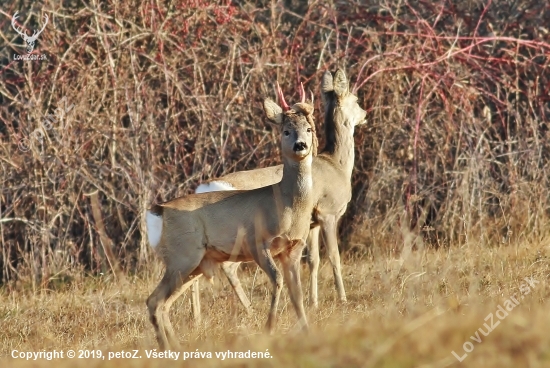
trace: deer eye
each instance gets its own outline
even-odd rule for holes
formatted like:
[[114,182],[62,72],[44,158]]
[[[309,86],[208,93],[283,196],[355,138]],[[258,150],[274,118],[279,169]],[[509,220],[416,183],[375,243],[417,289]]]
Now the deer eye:
[[283,132],[285,136],[289,136],[290,134],[290,132],[286,130]]
[[308,128],[307,131],[309,133],[311,133],[312,129],[310,128]]

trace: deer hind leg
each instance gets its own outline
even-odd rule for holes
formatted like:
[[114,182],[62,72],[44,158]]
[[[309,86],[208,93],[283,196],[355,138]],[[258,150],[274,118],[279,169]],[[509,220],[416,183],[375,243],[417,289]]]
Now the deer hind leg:
[[314,228],[310,229],[307,240],[308,258],[308,263],[310,271],[310,302],[314,308],[318,308],[318,276],[320,259],[319,258],[319,239],[320,227],[316,225]]
[[148,298],[146,302],[149,313],[150,321],[155,330],[156,337],[161,350],[164,350],[168,348],[168,342],[164,326],[164,318],[163,314],[164,302],[164,295],[168,294],[169,292],[171,278],[169,274],[165,273],[161,281],[153,292]]
[[169,310],[171,306],[181,295],[184,291],[188,289],[191,285],[198,284],[198,280],[201,276],[200,274],[192,277],[193,278],[188,277],[187,280],[182,283],[169,297],[166,301],[163,315],[164,321],[163,320],[166,335],[169,341],[171,346],[179,348],[179,343],[169,318]]
[[330,260],[333,270],[335,285],[340,301],[343,302],[347,301],[342,277],[340,257],[338,246],[337,233],[337,220],[335,216],[326,216],[321,223],[321,229]]
[[237,274],[238,267],[240,266],[241,262],[223,262],[222,265],[222,269],[229,281],[233,289],[237,295],[241,303],[244,307],[249,314],[251,310],[250,308],[251,304],[243,289]]
[[264,243],[263,249],[253,249],[252,252],[253,257],[261,269],[266,273],[272,284],[272,296],[270,309],[266,325],[266,329],[268,333],[272,334],[277,320],[277,311],[281,293],[283,280],[283,276],[277,267],[270,252]]
[[192,283],[191,287],[192,299],[192,311],[194,322],[196,325],[200,324],[201,320],[201,316],[200,295],[200,287],[199,280],[197,279]]
[[169,318],[169,309],[172,304],[191,284],[195,279],[190,277],[200,263],[205,252],[200,250],[196,253],[190,255],[177,265],[174,265],[171,261],[166,267],[166,271],[161,281],[146,302],[149,312],[150,320],[155,330],[157,339],[161,350],[169,349],[172,344],[175,348],[179,345]]
[[283,268],[284,279],[289,291],[290,298],[297,315],[300,328],[307,331],[308,329],[308,324],[303,302],[303,295],[300,274],[300,261],[303,249],[307,244],[301,239],[290,252],[281,254],[279,258],[280,258]]

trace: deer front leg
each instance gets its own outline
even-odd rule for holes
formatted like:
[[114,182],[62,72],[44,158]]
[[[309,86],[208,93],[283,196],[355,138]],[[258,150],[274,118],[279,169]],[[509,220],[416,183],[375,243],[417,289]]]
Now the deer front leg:
[[307,240],[308,258],[308,263],[310,271],[310,302],[315,310],[318,306],[318,276],[320,259],[319,258],[319,239],[320,227],[316,225],[314,228],[310,229]]
[[251,312],[250,308],[251,304],[245,293],[243,288],[237,275],[237,271],[239,266],[242,262],[223,262],[222,265],[222,269],[231,285],[233,289],[237,295],[241,303],[244,307],[249,314]]
[[307,244],[301,239],[290,252],[286,254],[285,253],[281,254],[280,258],[283,268],[284,278],[288,288],[290,297],[298,318],[298,322],[301,329],[306,331],[309,329],[303,303],[303,295],[300,274],[300,259],[304,248]]
[[270,251],[268,250],[266,245],[264,243],[263,249],[253,250],[252,254],[259,267],[266,273],[272,284],[272,296],[270,309],[266,325],[266,329],[268,333],[272,334],[277,320],[277,311],[280,298],[280,294],[282,289],[283,277],[281,273],[276,266]]
[[345,302],[347,301],[342,278],[340,256],[338,247],[337,232],[337,220],[335,216],[324,216],[320,222],[321,224],[321,229],[329,257],[333,270],[335,285],[340,301]]

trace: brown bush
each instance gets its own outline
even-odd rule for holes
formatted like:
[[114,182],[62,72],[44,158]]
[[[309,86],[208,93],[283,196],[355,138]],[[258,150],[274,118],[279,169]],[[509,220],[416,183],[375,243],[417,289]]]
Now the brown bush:
[[[188,193],[201,181],[237,170],[279,164],[278,137],[263,121],[260,103],[265,96],[275,97],[274,83],[277,79],[292,101],[297,99],[296,85],[300,80],[319,97],[320,77],[326,69],[345,68],[368,115],[368,127],[357,130],[353,200],[341,225],[342,245],[379,246],[402,243],[405,229],[436,245],[473,241],[488,245],[543,236],[548,230],[550,79],[550,4],[536,0],[403,2],[344,0],[326,3],[227,1],[209,2],[202,0],[93,2],[46,1],[43,9],[29,8],[24,1],[13,1],[2,14],[1,36],[8,46],[2,52],[0,130],[2,195],[0,199],[2,253],[0,261],[3,282],[27,278],[41,285],[66,269],[105,270],[101,253],[112,246],[124,270],[133,271],[149,258],[141,213],[153,202]],[[20,11],[18,22],[31,30],[41,27],[42,12],[50,14],[50,22],[39,38],[34,53],[47,55],[46,61],[17,61],[12,55],[25,53],[21,38],[11,27],[10,16]],[[35,137],[25,141],[55,108],[63,109],[65,101],[75,107],[55,120],[41,142]],[[21,151],[22,143],[30,144],[30,151]],[[316,109],[323,110],[317,97]]]

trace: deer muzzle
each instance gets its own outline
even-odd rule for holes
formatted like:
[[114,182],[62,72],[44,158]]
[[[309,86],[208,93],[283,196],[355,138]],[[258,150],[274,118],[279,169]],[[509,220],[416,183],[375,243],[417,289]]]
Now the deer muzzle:
[[307,144],[305,142],[299,141],[294,144],[293,150],[296,152],[303,151],[307,149]]

